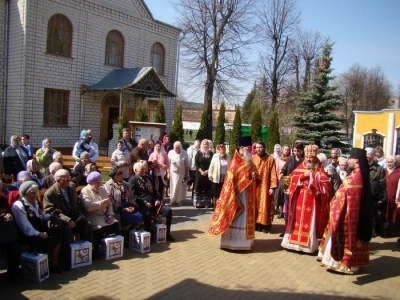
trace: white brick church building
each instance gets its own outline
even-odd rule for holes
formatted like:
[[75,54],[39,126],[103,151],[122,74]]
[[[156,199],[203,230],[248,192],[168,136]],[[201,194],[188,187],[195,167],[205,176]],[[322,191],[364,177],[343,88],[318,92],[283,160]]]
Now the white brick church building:
[[167,123],[168,129],[173,119],[175,101],[177,58],[180,29],[154,19],[144,0],[0,0],[0,6],[0,144],[9,144],[10,136],[16,134],[29,134],[34,147],[39,147],[42,140],[47,137],[51,139],[53,148],[72,147],[82,129],[91,128],[94,134],[94,139],[102,149],[107,147],[113,124],[119,115],[121,102],[127,105],[128,120],[134,120],[135,107],[142,98],[148,106],[150,121],[153,121],[156,106],[161,93],[164,97]]

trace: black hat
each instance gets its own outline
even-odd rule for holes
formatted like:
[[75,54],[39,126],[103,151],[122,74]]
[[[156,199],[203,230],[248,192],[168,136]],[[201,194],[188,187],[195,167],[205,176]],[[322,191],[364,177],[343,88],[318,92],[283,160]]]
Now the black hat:
[[250,136],[246,136],[244,137],[239,137],[238,140],[238,146],[241,147],[248,147],[252,145],[251,137]]
[[350,152],[350,154],[349,158],[351,158],[355,159],[360,160],[360,158],[365,158],[366,156],[366,150],[359,148],[352,148]]

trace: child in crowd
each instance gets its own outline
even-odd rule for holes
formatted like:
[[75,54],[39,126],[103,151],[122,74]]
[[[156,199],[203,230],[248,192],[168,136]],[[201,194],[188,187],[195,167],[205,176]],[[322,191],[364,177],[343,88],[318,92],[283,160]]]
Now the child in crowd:
[[90,146],[89,135],[87,131],[86,130],[82,130],[80,135],[80,139],[76,147],[75,156],[79,158],[82,152],[83,153],[85,151],[90,152],[91,147]]

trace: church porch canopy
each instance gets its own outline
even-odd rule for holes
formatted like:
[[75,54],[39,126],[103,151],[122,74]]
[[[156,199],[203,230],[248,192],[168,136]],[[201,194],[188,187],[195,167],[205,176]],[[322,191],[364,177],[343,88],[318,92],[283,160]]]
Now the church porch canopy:
[[120,91],[120,92],[128,90],[140,96],[147,97],[158,97],[162,94],[166,97],[175,97],[175,94],[168,89],[160,78],[155,70],[151,67],[144,67],[140,68],[122,68],[113,70],[97,83],[89,86],[85,85],[82,86],[82,93],[88,92],[105,91]]

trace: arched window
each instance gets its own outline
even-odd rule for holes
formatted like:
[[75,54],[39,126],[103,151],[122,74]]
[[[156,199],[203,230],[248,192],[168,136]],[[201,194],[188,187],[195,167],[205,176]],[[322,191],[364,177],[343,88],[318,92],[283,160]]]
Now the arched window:
[[65,16],[61,14],[54,14],[50,19],[48,23],[47,42],[46,52],[52,54],[68,57],[71,57],[72,47],[72,25],[69,19]]
[[119,31],[115,30],[111,30],[107,35],[106,39],[106,43],[105,64],[119,67],[123,67],[124,47],[124,40],[122,35]]
[[152,66],[156,71],[159,75],[164,75],[164,58],[165,54],[163,45],[162,44],[157,42],[152,45],[151,54],[151,62]]

